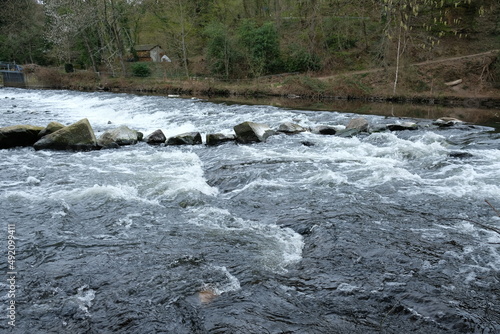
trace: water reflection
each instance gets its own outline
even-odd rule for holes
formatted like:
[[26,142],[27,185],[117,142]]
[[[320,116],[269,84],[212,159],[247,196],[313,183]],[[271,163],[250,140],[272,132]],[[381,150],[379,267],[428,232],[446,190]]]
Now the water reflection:
[[328,110],[369,115],[377,115],[394,117],[411,118],[436,119],[443,117],[452,117],[467,122],[480,125],[489,126],[495,128],[495,132],[500,132],[500,109],[492,108],[471,108],[462,106],[452,107],[448,107],[437,105],[426,105],[389,103],[379,102],[368,102],[356,100],[347,100],[327,99],[315,100],[296,98],[270,97],[261,98],[232,97],[228,99],[218,98],[210,99],[211,102],[231,104],[255,104],[270,105],[283,108],[289,108],[303,110],[319,110],[324,111]]

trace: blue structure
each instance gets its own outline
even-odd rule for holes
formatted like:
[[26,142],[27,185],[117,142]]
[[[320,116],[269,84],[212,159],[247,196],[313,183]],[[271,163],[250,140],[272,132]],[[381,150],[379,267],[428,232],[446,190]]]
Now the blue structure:
[[26,87],[26,83],[22,67],[18,65],[8,63],[0,62],[0,72],[2,73],[3,83],[4,87],[19,87],[24,88]]

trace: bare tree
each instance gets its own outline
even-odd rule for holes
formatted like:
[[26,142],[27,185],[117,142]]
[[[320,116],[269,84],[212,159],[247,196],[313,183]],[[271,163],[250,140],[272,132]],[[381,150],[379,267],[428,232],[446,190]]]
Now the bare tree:
[[186,77],[189,77],[188,56],[189,58],[189,42],[193,29],[193,21],[196,15],[191,2],[180,0],[166,0],[164,1],[150,1],[149,8],[160,23],[160,28],[163,32],[166,35],[173,41],[178,55],[181,60],[185,73]]
[[54,47],[54,53],[59,62],[71,62],[73,57],[72,54],[76,40],[86,29],[86,27],[91,26],[96,22],[92,8],[84,1],[66,0],[44,0],[46,16],[48,17],[49,26],[46,32],[46,38]]
[[[54,46],[56,57],[61,61],[71,62],[74,57],[73,52],[76,42],[83,41],[92,63],[93,68],[97,71],[97,63],[103,60],[114,73],[114,65],[116,58],[120,65],[122,73],[126,74],[125,61],[127,48],[130,44],[131,40],[126,23],[126,12],[129,5],[127,0],[44,0],[45,8],[49,23],[49,28],[46,33],[47,38]],[[98,41],[94,42],[90,40],[91,32],[97,35]]]
[[[427,20],[432,19],[432,20],[419,23],[419,28],[428,31],[435,30],[439,30],[439,26],[451,24],[445,20],[445,7],[456,7],[462,4],[470,4],[472,0],[455,0],[446,2],[442,0],[374,0],[374,3],[378,6],[382,16],[384,36],[390,41],[396,42],[396,55],[395,76],[393,84],[393,94],[396,95],[402,57],[411,41],[411,46],[424,47],[428,47],[427,43],[419,43],[412,41],[412,30],[417,24],[417,18],[424,12],[428,12]],[[436,37],[427,36],[428,38],[427,42],[433,46],[436,42]],[[438,37],[445,33],[438,33]]]

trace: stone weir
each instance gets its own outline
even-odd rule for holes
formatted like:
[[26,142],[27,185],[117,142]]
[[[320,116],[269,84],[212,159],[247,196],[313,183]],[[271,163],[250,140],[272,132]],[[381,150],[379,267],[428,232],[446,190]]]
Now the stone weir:
[[[84,151],[119,148],[124,145],[132,145],[142,142],[152,145],[164,146],[179,145],[200,145],[204,143],[208,146],[213,146],[229,142],[244,144],[261,142],[265,142],[269,137],[280,133],[291,135],[307,131],[319,135],[331,135],[343,137],[350,137],[365,133],[388,131],[404,131],[417,130],[421,126],[412,122],[408,122],[372,127],[364,117],[352,118],[346,127],[342,125],[334,126],[318,125],[311,128],[306,128],[294,123],[284,122],[276,129],[271,129],[269,125],[247,121],[233,127],[234,134],[226,135],[219,133],[207,134],[204,142],[200,132],[189,132],[167,138],[160,128],[144,137],[142,133],[124,126],[120,126],[106,131],[97,138],[87,118],[67,126],[54,122],[49,123],[46,127],[42,127],[30,125],[17,125],[0,128],[0,149],[5,149],[17,147],[32,147],[36,150],[48,149],[54,150]],[[463,124],[460,120],[449,118],[443,118],[432,122],[437,127],[448,127]],[[303,142],[304,145],[310,146],[314,143]]]

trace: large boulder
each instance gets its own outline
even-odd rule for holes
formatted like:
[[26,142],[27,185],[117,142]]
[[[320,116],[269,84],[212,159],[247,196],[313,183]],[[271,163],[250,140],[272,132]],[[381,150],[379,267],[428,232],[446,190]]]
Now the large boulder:
[[349,121],[348,125],[344,129],[337,131],[336,136],[343,137],[352,137],[357,135],[361,133],[362,132],[367,132],[368,130],[369,124],[368,122],[365,118],[361,117],[357,117],[359,118],[354,118]]
[[85,151],[98,149],[97,141],[93,130],[88,120],[86,118],[45,136],[37,141],[34,145],[35,150],[47,149],[60,150],[70,150]]
[[264,124],[256,123],[247,121],[237,125],[233,128],[236,134],[236,139],[241,143],[261,142],[265,142],[267,138],[275,133],[268,125]]
[[278,132],[280,132],[288,134],[295,134],[301,132],[305,132],[306,130],[305,128],[297,124],[290,122],[286,122],[279,125]]
[[159,145],[165,143],[166,139],[166,137],[162,131],[161,129],[158,129],[144,138],[144,139],[148,144],[153,145]]
[[9,148],[23,146],[21,147],[31,146],[38,140],[38,136],[40,132],[45,128],[41,127],[29,125],[14,125],[16,126],[11,126],[0,128],[0,149],[4,149]]
[[216,133],[214,134],[207,134],[206,137],[206,145],[211,146],[215,146],[224,143],[224,142],[233,141],[236,139],[234,135],[225,135],[221,133]]
[[166,141],[166,145],[193,145],[202,144],[202,140],[201,135],[199,132],[189,132],[187,133],[179,134],[179,135],[171,137]]
[[359,118],[354,118],[350,120],[350,121],[346,127],[346,130],[354,129],[358,131],[359,132],[366,132],[368,129],[369,124],[367,120],[366,119],[362,117],[357,117]]
[[58,122],[51,122],[39,133],[38,137],[41,138],[46,135],[53,133],[65,127],[66,126]]
[[123,125],[117,128],[105,131],[98,139],[98,145],[102,147],[111,147],[127,145],[133,145],[142,139],[142,133],[131,129]]

